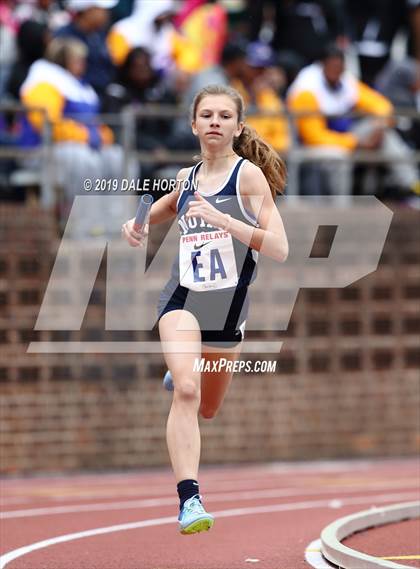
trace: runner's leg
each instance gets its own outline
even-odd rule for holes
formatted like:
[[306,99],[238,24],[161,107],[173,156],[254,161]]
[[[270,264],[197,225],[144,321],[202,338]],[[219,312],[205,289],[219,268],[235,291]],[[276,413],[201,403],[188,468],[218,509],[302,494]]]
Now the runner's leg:
[[[197,480],[200,454],[200,435],[198,421],[198,411],[200,403],[200,373],[193,370],[194,360],[199,358],[201,354],[201,335],[197,320],[192,314],[184,310],[173,310],[163,315],[159,322],[159,331],[166,363],[173,377],[174,389],[172,403],[167,423],[167,444],[172,465],[177,483],[183,480],[190,479]],[[183,350],[184,343],[195,348],[191,351]],[[176,344],[176,351],[170,351],[170,347]]]
[[[203,418],[210,419],[216,415],[222,404],[233,376],[232,371],[228,371],[227,366],[219,372],[208,371],[201,374],[201,396],[200,413]],[[206,362],[210,362],[209,367],[211,371],[213,362],[219,362],[222,357],[232,363],[239,359],[242,342],[241,342],[232,348],[226,348],[214,347],[203,345],[202,350],[202,357]]]

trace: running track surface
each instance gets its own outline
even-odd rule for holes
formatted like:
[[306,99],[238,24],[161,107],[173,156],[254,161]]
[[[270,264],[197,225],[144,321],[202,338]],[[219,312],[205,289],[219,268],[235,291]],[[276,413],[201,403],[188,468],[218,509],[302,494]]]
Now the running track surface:
[[[200,488],[207,509],[215,515],[216,521],[211,532],[182,537],[178,532],[176,518],[178,506],[174,479],[169,469],[126,473],[2,479],[0,501],[2,508],[0,541],[2,554],[0,568],[15,569],[238,569],[309,569],[305,559],[305,550],[312,541],[318,539],[323,528],[337,518],[375,506],[379,507],[420,499],[420,475],[419,462],[414,459],[369,460],[287,463],[202,468],[200,472]],[[372,544],[368,533],[350,538],[349,543],[357,537],[359,549],[381,556],[420,556],[416,521],[407,523],[405,532],[397,531],[392,526],[376,529]],[[418,567],[420,561],[399,562]]]

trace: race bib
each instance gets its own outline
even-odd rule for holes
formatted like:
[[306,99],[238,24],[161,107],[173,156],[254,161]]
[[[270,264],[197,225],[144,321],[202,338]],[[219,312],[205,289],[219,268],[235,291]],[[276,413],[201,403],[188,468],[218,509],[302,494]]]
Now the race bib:
[[180,241],[179,269],[181,285],[195,291],[201,291],[215,289],[221,289],[236,286],[239,280],[232,238],[228,232],[219,230],[208,233],[198,233],[181,236]]

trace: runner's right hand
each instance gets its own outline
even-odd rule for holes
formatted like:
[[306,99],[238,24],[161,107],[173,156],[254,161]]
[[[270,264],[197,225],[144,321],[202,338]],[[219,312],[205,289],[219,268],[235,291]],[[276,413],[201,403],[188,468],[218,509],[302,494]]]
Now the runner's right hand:
[[145,241],[149,231],[149,224],[145,224],[143,231],[139,233],[134,230],[134,224],[135,218],[133,218],[124,223],[121,230],[122,236],[125,240],[126,239],[130,246],[135,247],[144,247]]

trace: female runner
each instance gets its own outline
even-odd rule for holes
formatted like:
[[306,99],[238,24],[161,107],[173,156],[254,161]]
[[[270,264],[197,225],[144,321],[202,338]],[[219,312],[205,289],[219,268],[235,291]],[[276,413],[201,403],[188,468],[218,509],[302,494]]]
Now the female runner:
[[[192,131],[200,140],[202,161],[194,167],[181,169],[177,176],[178,188],[156,202],[151,209],[149,223],[156,224],[177,217],[180,231],[179,255],[174,264],[171,277],[161,294],[158,308],[160,337],[164,355],[174,387],[173,399],[167,423],[167,443],[180,501],[179,525],[181,533],[190,534],[210,529],[215,519],[203,508],[197,480],[200,454],[200,438],[198,414],[207,419],[213,418],[220,408],[232,377],[231,370],[198,372],[194,363],[204,358],[206,371],[221,359],[233,362],[239,358],[248,308],[247,287],[255,279],[258,251],[282,263],[288,256],[288,243],[283,224],[274,201],[275,195],[283,191],[286,179],[285,165],[276,152],[244,123],[244,106],[240,93],[229,87],[210,85],[196,95],[192,107]],[[123,224],[122,234],[132,247],[143,246],[147,230],[142,234],[133,231],[134,218]]]

